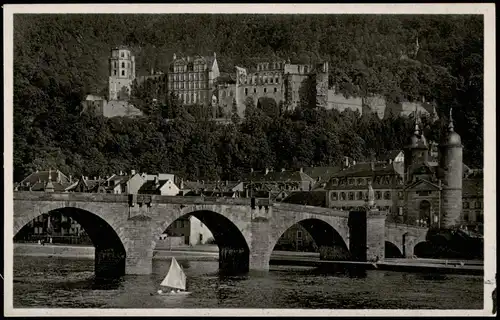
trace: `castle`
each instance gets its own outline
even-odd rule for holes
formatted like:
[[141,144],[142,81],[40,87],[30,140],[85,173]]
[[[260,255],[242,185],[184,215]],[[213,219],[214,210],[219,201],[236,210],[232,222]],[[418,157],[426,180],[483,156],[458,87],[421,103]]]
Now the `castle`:
[[183,105],[199,104],[212,108],[213,118],[229,118],[235,110],[242,118],[249,98],[256,105],[263,98],[271,99],[279,106],[286,110],[291,110],[303,104],[342,111],[348,109],[365,113],[375,113],[382,119],[391,113],[395,115],[410,115],[415,109],[421,113],[437,117],[433,104],[414,102],[390,103],[380,96],[373,96],[365,98],[346,97],[336,91],[335,87],[329,83],[329,62],[314,64],[293,64],[289,61],[276,59],[266,62],[260,62],[253,66],[247,68],[236,66],[234,74],[229,74],[229,78],[221,76],[216,55],[204,56],[199,55],[179,57],[175,54],[165,73],[151,70],[150,75],[136,77],[135,58],[130,49],[121,46],[111,50],[109,64],[108,99],[93,95],[88,95],[83,103],[83,112],[91,111],[106,117],[121,116],[141,116],[142,112],[130,104],[129,101],[134,83],[140,85],[147,83],[156,87],[157,96],[156,101],[164,101],[170,94],[175,94]]
[[111,54],[109,60],[109,68],[108,95],[107,99],[103,97],[92,95],[87,95],[86,99],[82,102],[82,113],[90,113],[103,116],[109,118],[118,116],[133,117],[142,115],[142,112],[129,103],[133,83],[136,78],[135,69],[135,57],[127,47],[121,46],[111,50]]

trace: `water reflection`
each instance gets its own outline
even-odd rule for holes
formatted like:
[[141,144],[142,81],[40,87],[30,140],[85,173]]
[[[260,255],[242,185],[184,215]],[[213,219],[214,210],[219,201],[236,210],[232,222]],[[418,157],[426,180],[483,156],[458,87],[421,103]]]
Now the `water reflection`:
[[187,287],[191,294],[180,298],[154,295],[170,266],[170,260],[155,260],[152,275],[127,275],[119,279],[96,279],[93,274],[93,263],[80,260],[72,260],[58,261],[47,258],[31,257],[16,257],[14,263],[14,307],[85,308],[388,308],[409,308],[464,309],[483,308],[482,278],[473,276],[414,274],[356,268],[346,268],[316,269],[308,267],[272,266],[271,272],[251,272],[244,274],[229,274],[218,271],[218,261],[192,261],[178,260],[187,273]]

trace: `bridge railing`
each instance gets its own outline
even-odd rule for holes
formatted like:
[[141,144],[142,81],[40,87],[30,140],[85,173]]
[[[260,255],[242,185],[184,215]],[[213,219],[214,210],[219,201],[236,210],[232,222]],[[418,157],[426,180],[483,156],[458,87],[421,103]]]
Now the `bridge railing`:
[[[60,193],[56,192],[52,193],[28,191],[14,191],[14,200],[49,201],[62,201],[105,202],[122,203],[120,202],[131,203],[170,203],[181,204],[214,203],[238,205],[246,205],[250,206],[253,203],[251,198],[212,197],[190,196],[171,196],[144,194],[122,194],[100,193],[89,193],[67,192]],[[258,206],[270,206],[274,204],[269,198],[255,198],[254,203]]]

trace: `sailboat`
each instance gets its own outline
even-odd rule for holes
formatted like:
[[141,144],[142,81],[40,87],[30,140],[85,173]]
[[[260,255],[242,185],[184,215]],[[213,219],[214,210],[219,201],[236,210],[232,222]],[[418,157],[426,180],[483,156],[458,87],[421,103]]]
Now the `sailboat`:
[[159,286],[170,288],[171,291],[163,291],[162,289],[158,290],[158,294],[164,295],[166,294],[171,295],[169,294],[176,295],[185,295],[191,293],[186,291],[186,276],[182,269],[175,258],[176,257],[172,257],[172,260],[169,271],[164,279]]

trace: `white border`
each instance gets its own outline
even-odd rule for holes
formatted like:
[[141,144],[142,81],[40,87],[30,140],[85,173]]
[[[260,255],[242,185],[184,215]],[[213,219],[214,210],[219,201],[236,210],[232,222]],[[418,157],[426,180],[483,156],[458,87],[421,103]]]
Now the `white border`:
[[[4,316],[60,316],[64,315],[93,316],[143,316],[146,310],[149,316],[170,316],[217,315],[234,316],[251,315],[274,316],[350,316],[358,315],[383,316],[395,315],[402,316],[436,316],[491,315],[492,305],[491,294],[495,284],[496,262],[496,183],[495,84],[496,61],[495,56],[495,4],[453,4],[261,4],[114,4],[110,5],[100,4],[78,4],[4,5],[4,169],[5,178],[4,191],[4,232],[4,311]],[[484,144],[484,169],[486,173],[484,179],[485,242],[485,263],[484,310],[344,310],[264,309],[30,309],[13,309],[13,268],[12,264],[13,250],[12,238],[13,212],[12,148],[13,136],[12,120],[13,112],[13,13],[175,13],[272,13],[288,14],[292,13],[311,14],[452,14],[483,14],[485,31],[484,46]]]

